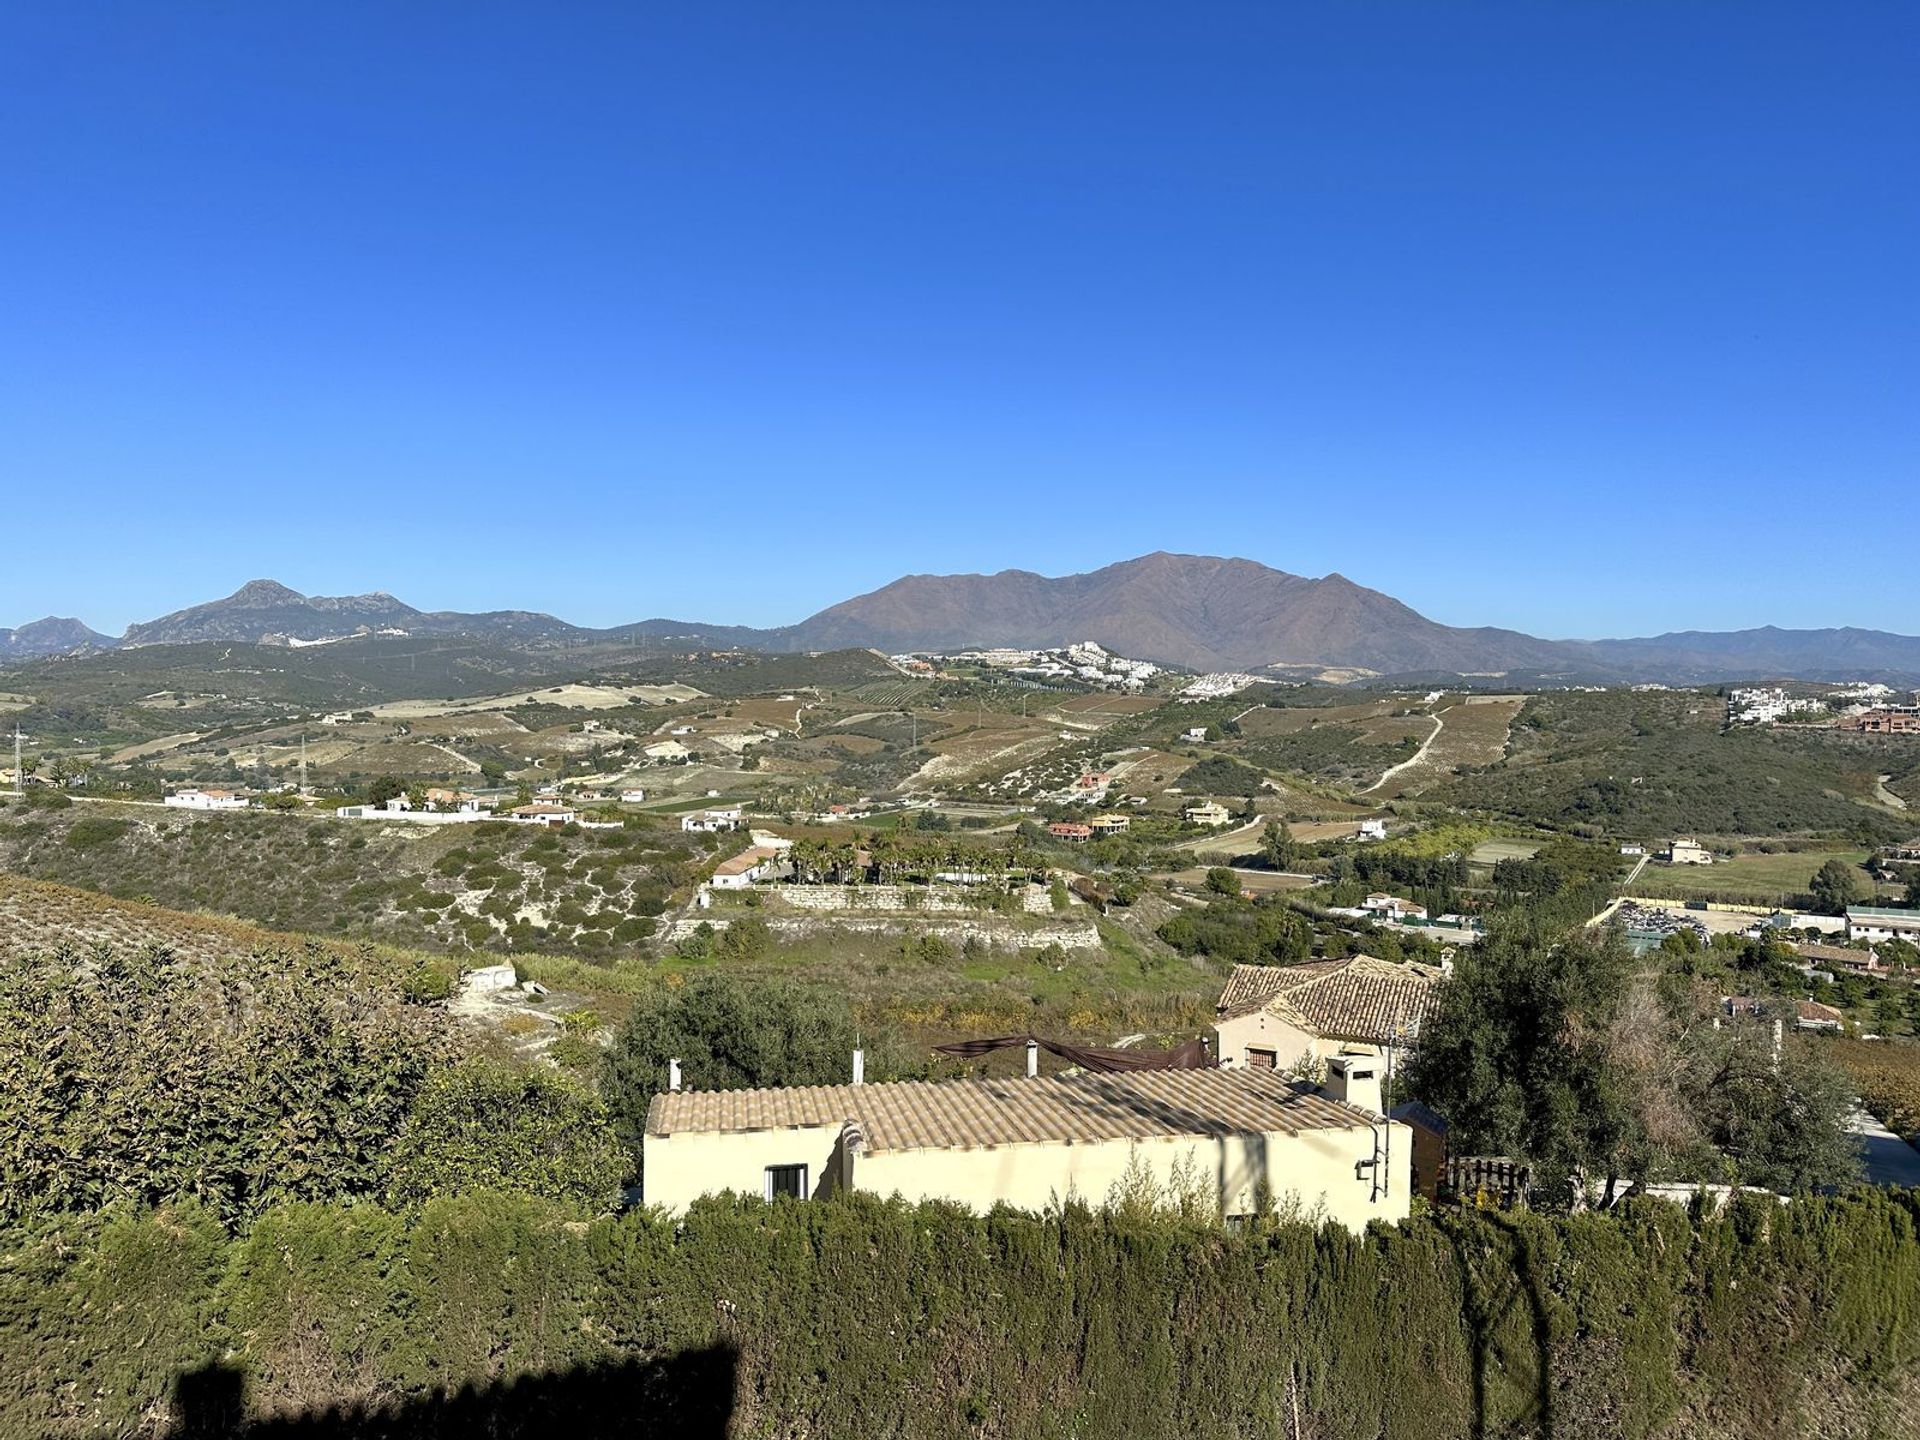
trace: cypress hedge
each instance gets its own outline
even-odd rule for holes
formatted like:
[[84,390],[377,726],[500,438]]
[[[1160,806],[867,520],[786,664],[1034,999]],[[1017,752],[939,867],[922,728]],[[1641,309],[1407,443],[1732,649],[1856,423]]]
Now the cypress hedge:
[[1648,1200],[1607,1215],[1436,1213],[1360,1236],[1275,1219],[1239,1230],[1074,1208],[1043,1216],[845,1197],[823,1203],[710,1200],[677,1223],[647,1215],[589,1218],[560,1202],[483,1191],[404,1211],[316,1203],[277,1205],[236,1238],[197,1204],[97,1213],[0,1231],[0,1433],[10,1437],[520,1433],[621,1434],[846,1437],[1360,1437],[1541,1436],[1698,1437],[1912,1434],[1920,1385],[1920,1195],[1870,1192],[1781,1204],[1748,1198],[1715,1217]]

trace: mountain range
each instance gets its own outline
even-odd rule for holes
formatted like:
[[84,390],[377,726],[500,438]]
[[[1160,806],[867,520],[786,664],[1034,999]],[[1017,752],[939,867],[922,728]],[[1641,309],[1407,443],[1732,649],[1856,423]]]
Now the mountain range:
[[1091,639],[1122,655],[1192,670],[1261,670],[1407,677],[1504,676],[1519,680],[1656,680],[1691,684],[1743,678],[1920,679],[1920,638],[1862,629],[1691,631],[1623,640],[1545,640],[1507,629],[1443,626],[1389,596],[1335,574],[1310,579],[1241,559],[1155,553],[1084,574],[1054,577],[1013,569],[990,575],[912,575],[830,607],[794,625],[767,630],[656,618],[604,631],[578,627],[543,613],[421,611],[383,592],[344,597],[306,596],[268,579],[250,582],[232,595],[131,626],[116,640],[73,620],[51,618],[0,633],[0,661],[123,647],[210,641],[303,645],[380,632],[485,637],[511,643],[606,640],[642,635],[697,646],[793,652],[867,647],[893,653],[990,645],[1040,648]]

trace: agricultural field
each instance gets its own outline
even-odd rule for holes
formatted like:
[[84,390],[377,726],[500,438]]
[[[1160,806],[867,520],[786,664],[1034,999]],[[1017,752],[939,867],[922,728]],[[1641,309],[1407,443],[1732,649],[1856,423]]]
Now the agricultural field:
[[1049,712],[1076,719],[1101,721],[1149,714],[1165,705],[1164,698],[1145,695],[1126,695],[1101,693],[1074,696],[1049,707]]
[[806,718],[805,710],[810,701],[797,697],[757,697],[743,699],[728,707],[729,713],[737,719],[758,726],[781,729],[796,734],[803,732]]
[[1306,723],[1295,729],[1223,744],[1219,748],[1264,770],[1300,775],[1314,782],[1363,790],[1379,781],[1392,767],[1412,758],[1433,728],[1425,718],[1374,715],[1342,722]]
[[845,692],[845,698],[850,702],[880,709],[897,709],[905,707],[928,690],[928,682],[898,677],[892,677],[872,681]]
[[1863,1105],[1894,1132],[1910,1139],[1920,1133],[1920,1044],[1846,1038],[1829,1041],[1829,1053],[1846,1070],[1859,1091]]
[[1237,719],[1243,737],[1252,740],[1294,735],[1306,730],[1322,727],[1358,726],[1392,716],[1394,710],[1406,708],[1405,698],[1390,697],[1382,699],[1343,704],[1310,706],[1260,706],[1248,710]]
[[1464,770],[1492,765],[1504,758],[1512,723],[1526,702],[1524,696],[1472,696],[1445,699],[1431,712],[1440,724],[1418,760],[1391,776],[1370,793],[1384,799],[1415,795]]
[[1504,860],[1515,859],[1522,860],[1531,858],[1543,848],[1544,842],[1505,838],[1494,838],[1482,841],[1474,846],[1468,854],[1469,861],[1476,865],[1490,867]]
[[1835,851],[1811,850],[1794,853],[1742,854],[1709,866],[1673,866],[1651,863],[1634,884],[1635,894],[1653,898],[1700,899],[1739,904],[1792,906],[1805,900],[1812,877],[1828,860],[1839,859],[1853,869],[1866,895],[1879,887],[1863,866],[1867,853],[1855,850]]

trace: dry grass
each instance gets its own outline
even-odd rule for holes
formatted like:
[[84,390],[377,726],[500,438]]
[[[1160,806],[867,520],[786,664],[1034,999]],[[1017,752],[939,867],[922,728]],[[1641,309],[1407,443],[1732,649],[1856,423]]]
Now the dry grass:
[[1389,716],[1392,710],[1401,706],[1405,702],[1389,700],[1369,703],[1319,707],[1256,708],[1243,715],[1238,722],[1243,736],[1249,738],[1294,734],[1306,729],[1330,725],[1350,725]]
[[1387,798],[1416,794],[1465,768],[1494,764],[1504,757],[1511,725],[1526,700],[1522,696],[1472,697],[1444,705],[1436,712],[1444,725],[1419,763],[1397,774],[1378,793]]

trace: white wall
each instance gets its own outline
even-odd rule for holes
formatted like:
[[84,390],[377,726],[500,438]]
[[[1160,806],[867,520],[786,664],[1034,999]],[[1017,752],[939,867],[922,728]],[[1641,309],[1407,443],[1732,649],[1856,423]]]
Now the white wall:
[[[1200,1183],[1226,1216],[1253,1214],[1258,1186],[1263,1177],[1277,1205],[1360,1229],[1374,1219],[1399,1220],[1409,1213],[1412,1133],[1404,1124],[1384,1122],[1377,1125],[1297,1134],[1098,1141],[1080,1144],[1049,1142],[950,1150],[928,1149],[859,1155],[853,1165],[853,1188],[877,1194],[953,1201],[983,1212],[999,1202],[1037,1211],[1073,1197],[1097,1206],[1111,1200],[1133,1167],[1166,1186],[1180,1173]],[[810,1188],[820,1194],[823,1178],[836,1173],[839,1126],[722,1135],[692,1134],[644,1138],[644,1200],[677,1213],[701,1194],[725,1191],[762,1195],[767,1166],[806,1163]],[[1391,1132],[1388,1191],[1376,1201],[1372,1172],[1356,1170],[1357,1163],[1372,1159]]]

